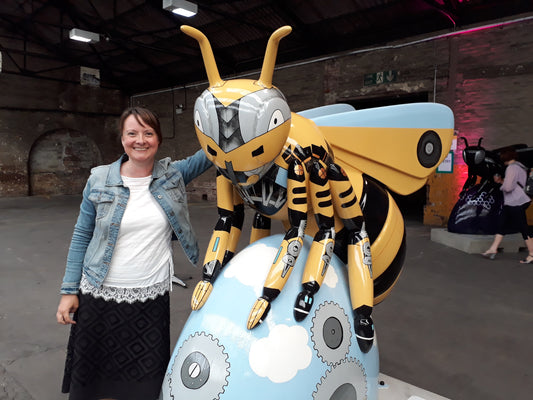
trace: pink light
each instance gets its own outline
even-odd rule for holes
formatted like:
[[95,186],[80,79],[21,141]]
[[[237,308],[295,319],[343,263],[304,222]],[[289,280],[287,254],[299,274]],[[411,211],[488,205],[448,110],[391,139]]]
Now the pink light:
[[497,23],[469,29],[463,30],[457,32],[453,32],[438,36],[441,37],[439,38],[459,35],[472,33],[490,29],[502,27],[516,23],[521,21],[509,21],[507,22]]

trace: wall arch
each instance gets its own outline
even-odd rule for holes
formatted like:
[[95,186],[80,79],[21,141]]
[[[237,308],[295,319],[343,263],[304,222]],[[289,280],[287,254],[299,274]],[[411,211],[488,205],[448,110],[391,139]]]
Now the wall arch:
[[91,168],[102,163],[102,156],[95,142],[80,131],[68,129],[57,129],[43,134],[34,142],[31,148],[28,163],[29,189],[29,195],[60,195],[81,194],[90,172]]

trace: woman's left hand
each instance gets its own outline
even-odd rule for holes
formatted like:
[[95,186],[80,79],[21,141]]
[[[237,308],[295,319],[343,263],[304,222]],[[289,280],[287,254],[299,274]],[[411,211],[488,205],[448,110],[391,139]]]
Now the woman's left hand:
[[76,322],[71,318],[70,314],[75,312],[79,306],[79,300],[77,295],[62,295],[61,298],[56,315],[57,322],[64,325],[71,324],[76,324]]

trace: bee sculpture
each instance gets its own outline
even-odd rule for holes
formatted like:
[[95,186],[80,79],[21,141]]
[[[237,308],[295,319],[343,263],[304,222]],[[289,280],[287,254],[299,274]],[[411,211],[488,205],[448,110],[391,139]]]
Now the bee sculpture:
[[295,298],[294,317],[298,322],[304,320],[312,308],[314,297],[322,285],[331,258],[334,253],[347,265],[355,332],[361,352],[369,352],[374,340],[373,307],[388,295],[400,275],[405,252],[405,231],[402,215],[387,188],[402,194],[412,193],[424,185],[428,177],[448,153],[453,135],[453,115],[447,107],[439,104],[422,103],[357,111],[346,105],[332,105],[292,114],[283,93],[271,84],[279,41],[291,32],[291,27],[285,26],[275,31],[269,39],[260,76],[257,81],[245,79],[221,80],[210,44],[203,32],[189,26],[182,26],[181,30],[199,42],[210,86],[196,100],[194,111],[195,130],[202,149],[217,168],[217,204],[219,216],[205,256],[202,279],[195,287],[191,301],[192,310],[199,310],[208,299],[217,276],[235,252],[243,225],[244,203],[256,211],[249,241],[253,242],[270,234],[271,219],[282,220],[286,232],[264,284],[262,294],[251,307],[246,328],[252,329],[265,320],[273,302],[282,290],[295,264],[306,234],[312,236],[313,240],[302,276],[301,292]]

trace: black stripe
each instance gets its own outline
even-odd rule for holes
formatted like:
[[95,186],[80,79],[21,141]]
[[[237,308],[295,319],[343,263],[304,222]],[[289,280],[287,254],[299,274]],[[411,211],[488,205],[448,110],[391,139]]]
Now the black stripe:
[[380,295],[384,293],[391,288],[397,279],[401,272],[406,252],[406,235],[404,229],[404,233],[401,245],[394,259],[384,272],[378,277],[374,279],[374,297],[378,297]]
[[357,199],[354,195],[354,198],[350,201],[346,203],[343,203],[341,207],[344,208],[348,208],[352,206],[357,202]]
[[320,202],[319,201],[318,206],[322,208],[331,206],[332,204],[332,203],[331,199],[326,201]]
[[367,175],[364,175],[364,185],[362,199],[366,195],[365,207],[362,209],[368,235],[371,243],[377,238],[384,226],[388,213],[391,212],[387,191],[382,187],[380,183],[375,181]]
[[351,186],[350,185],[349,189],[339,194],[340,199],[341,198],[344,198],[348,196],[352,193],[353,193],[353,187]]

